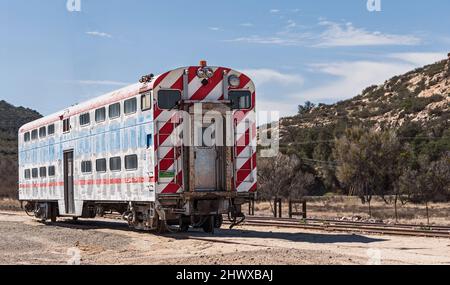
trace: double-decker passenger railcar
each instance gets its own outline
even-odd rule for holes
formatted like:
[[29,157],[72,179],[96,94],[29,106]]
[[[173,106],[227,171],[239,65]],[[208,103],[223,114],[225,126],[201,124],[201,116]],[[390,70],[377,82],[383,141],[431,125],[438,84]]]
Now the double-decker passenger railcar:
[[180,68],[156,76],[150,75],[141,77],[140,82],[42,118],[21,127],[19,131],[19,200],[26,202],[25,211],[34,213],[38,219],[55,221],[57,217],[92,218],[106,211],[120,212],[132,227],[145,230],[156,229],[163,230],[179,224],[179,229],[185,231],[191,226],[200,227],[209,232],[221,226],[223,213],[235,223],[244,218],[240,207],[254,197],[256,189],[256,134],[255,111],[255,86],[248,76],[235,70],[222,67],[209,67],[203,60],[200,65]]

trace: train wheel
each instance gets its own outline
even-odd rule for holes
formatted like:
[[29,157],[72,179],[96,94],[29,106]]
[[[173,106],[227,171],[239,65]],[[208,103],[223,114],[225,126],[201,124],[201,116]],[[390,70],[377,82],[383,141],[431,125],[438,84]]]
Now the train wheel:
[[189,230],[189,224],[184,224],[180,225],[180,232],[188,232]]
[[202,228],[204,231],[204,232],[213,234],[214,232],[214,224],[215,219],[214,216],[209,216],[211,217],[206,217],[206,218],[202,226]]
[[158,220],[157,231],[159,234],[163,234],[167,232],[166,222],[162,220]]
[[223,216],[221,215],[216,215],[214,218],[214,227],[218,229],[222,227],[223,221]]
[[50,219],[52,223],[55,223],[57,220],[58,210],[57,206],[53,205],[51,205],[50,212]]

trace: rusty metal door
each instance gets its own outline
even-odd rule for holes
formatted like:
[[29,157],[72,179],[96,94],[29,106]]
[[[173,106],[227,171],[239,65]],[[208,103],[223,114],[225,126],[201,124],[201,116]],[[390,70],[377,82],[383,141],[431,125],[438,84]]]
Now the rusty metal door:
[[[215,137],[214,130],[211,126],[212,124],[204,125],[198,133],[199,137],[197,141],[200,145],[194,146],[195,172],[195,191],[211,191],[217,189],[217,151],[216,146],[214,141]],[[211,138],[211,142],[207,139],[204,138]]]

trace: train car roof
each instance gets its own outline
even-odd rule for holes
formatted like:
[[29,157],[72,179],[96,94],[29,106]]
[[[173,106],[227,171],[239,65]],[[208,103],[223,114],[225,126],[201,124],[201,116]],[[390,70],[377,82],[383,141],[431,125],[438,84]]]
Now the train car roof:
[[91,99],[56,112],[52,114],[26,124],[19,129],[19,134],[56,122],[66,118],[80,114],[107,105],[132,97],[152,89],[154,83],[161,74],[153,78],[149,83],[136,83],[122,88]]
[[[149,82],[145,83],[141,83],[139,82],[105,94],[61,110],[52,114],[26,124],[19,129],[19,134],[33,130],[56,122],[69,117],[84,113],[97,108],[121,101],[147,91],[153,89],[155,83],[158,84],[162,78],[171,72],[183,68],[191,68],[189,67],[180,67],[159,75],[153,76]],[[208,67],[214,67],[213,65]]]

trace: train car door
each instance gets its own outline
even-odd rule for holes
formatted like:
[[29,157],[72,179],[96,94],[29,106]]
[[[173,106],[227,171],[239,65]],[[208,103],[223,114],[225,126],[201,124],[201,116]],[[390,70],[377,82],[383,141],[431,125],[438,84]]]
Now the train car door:
[[73,150],[69,150],[71,151],[66,151],[65,150],[63,159],[64,161],[64,198],[66,214],[75,214],[74,191],[73,165]]
[[217,185],[217,176],[216,178],[217,168],[216,170],[217,153],[216,146],[204,141],[205,136],[206,137],[214,139],[215,134],[212,126],[214,123],[209,124],[204,124],[198,132],[198,145],[194,146],[195,172],[195,191],[208,191],[215,190]]

